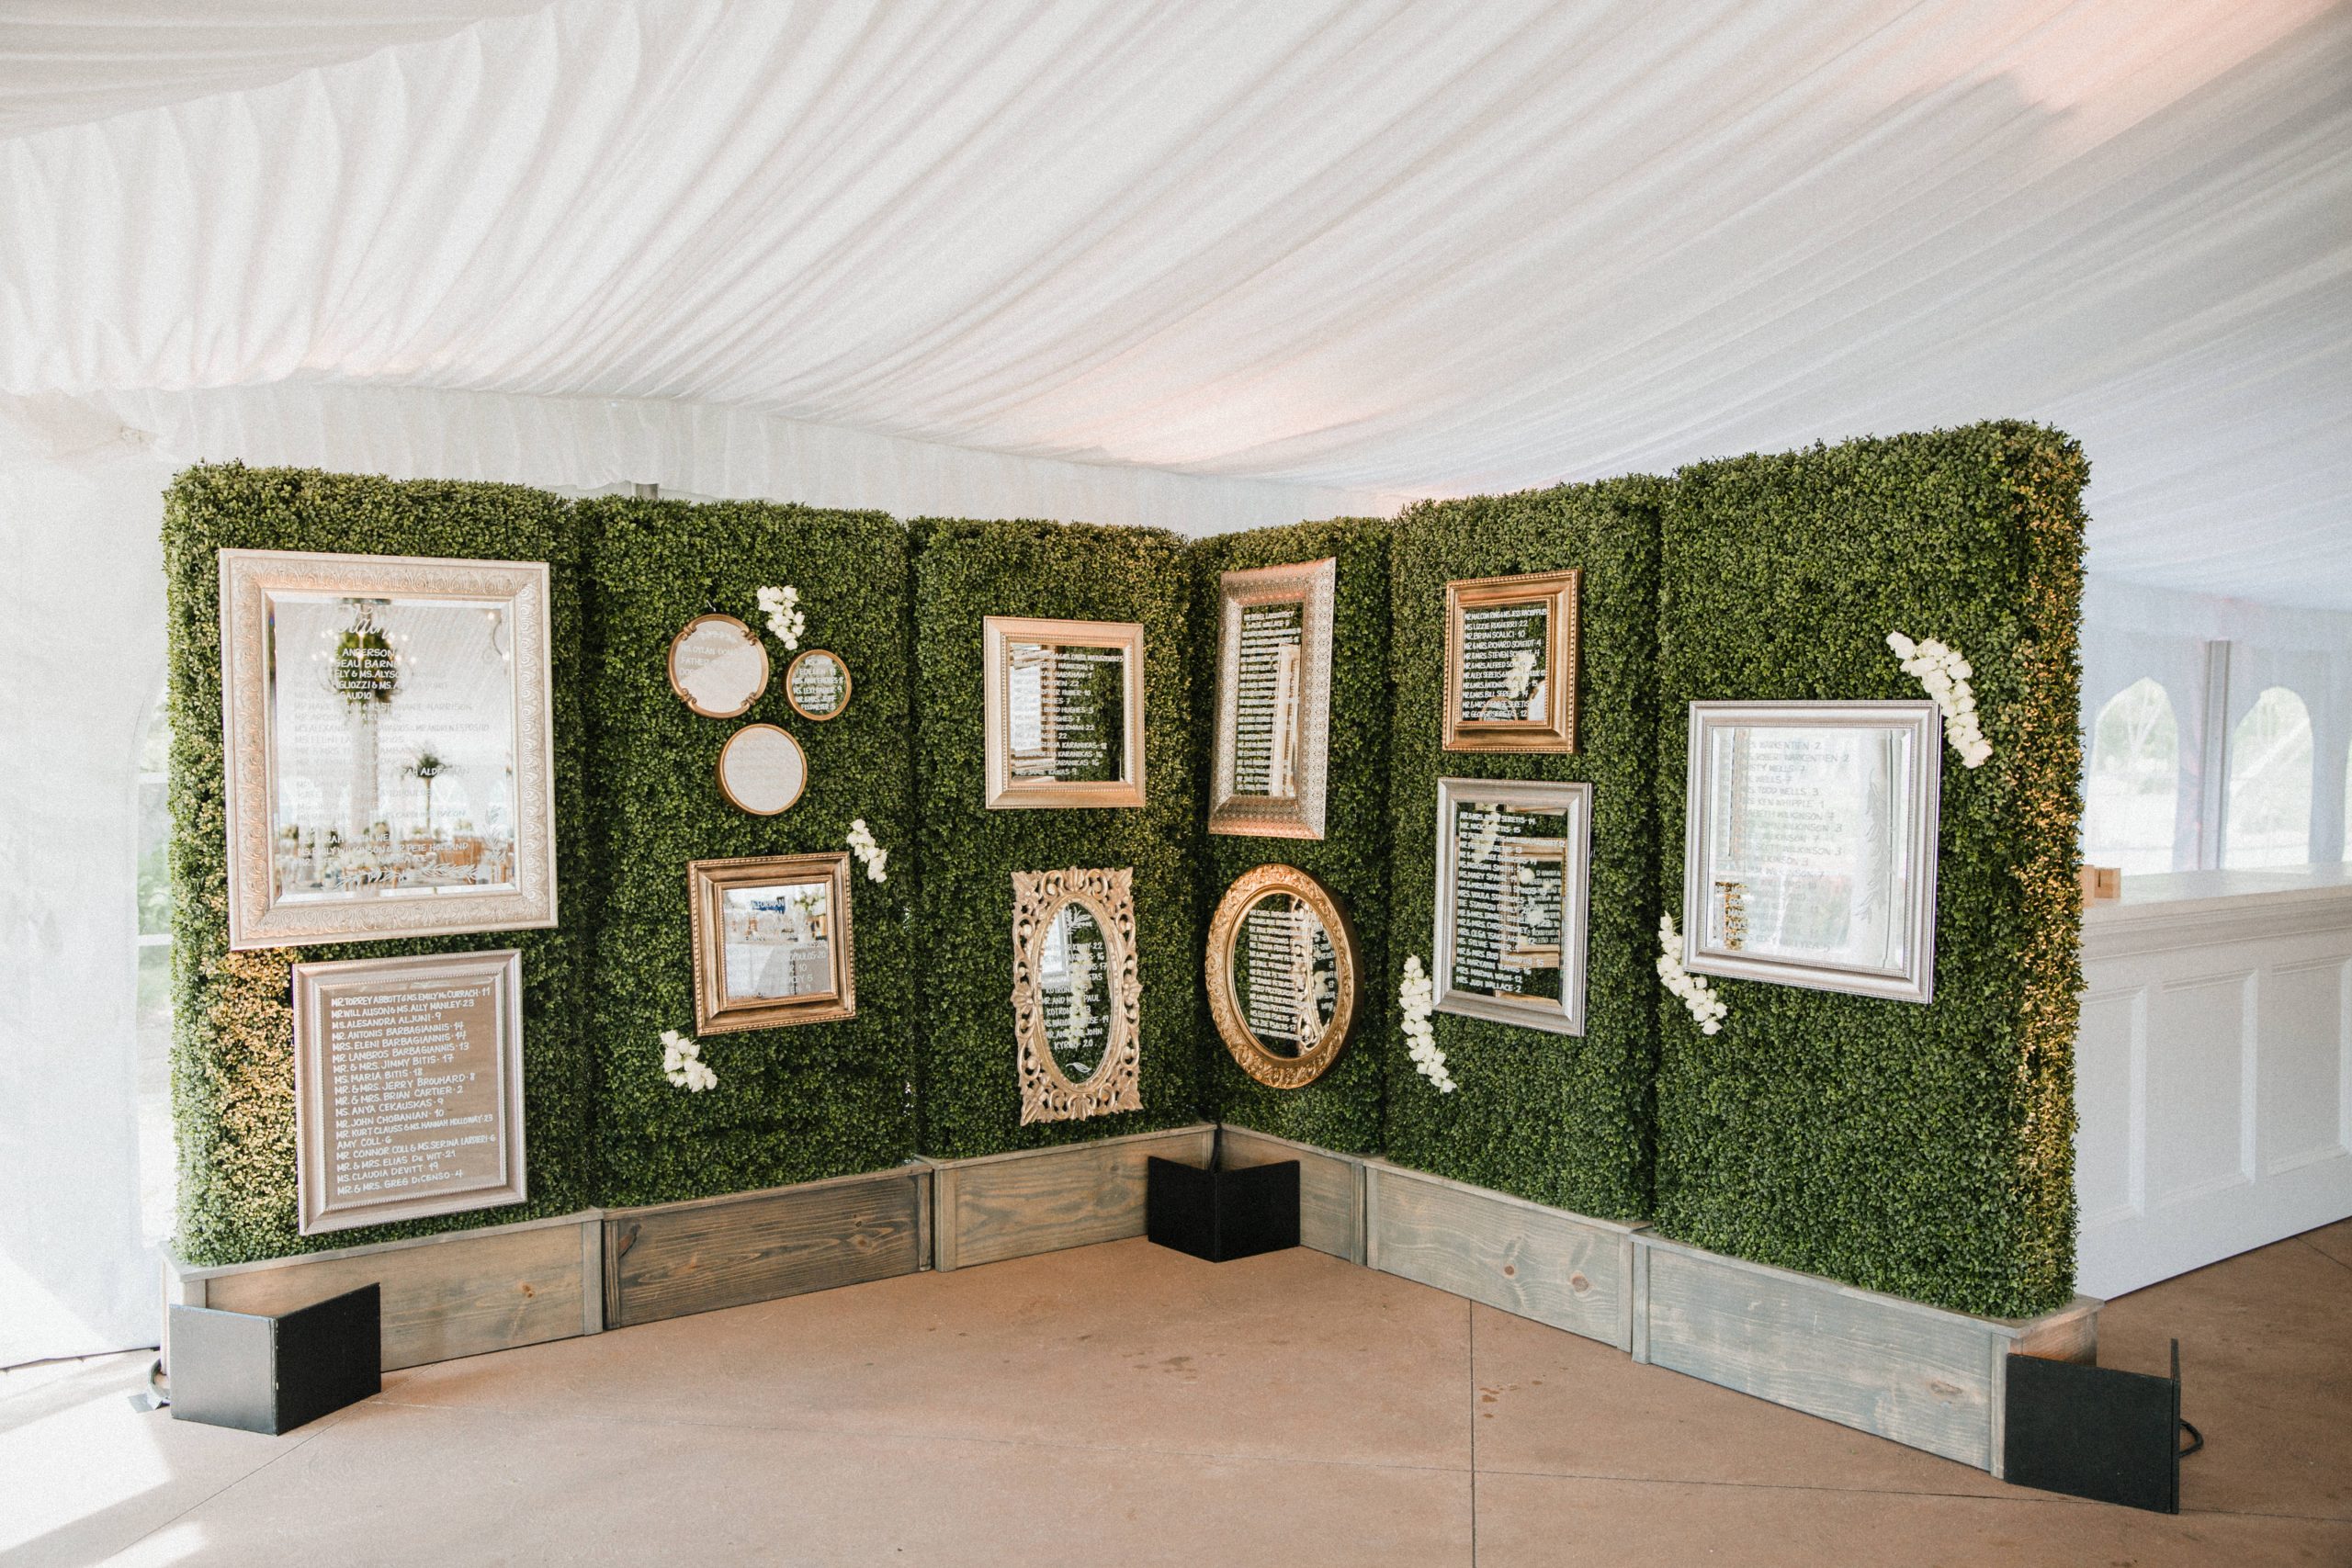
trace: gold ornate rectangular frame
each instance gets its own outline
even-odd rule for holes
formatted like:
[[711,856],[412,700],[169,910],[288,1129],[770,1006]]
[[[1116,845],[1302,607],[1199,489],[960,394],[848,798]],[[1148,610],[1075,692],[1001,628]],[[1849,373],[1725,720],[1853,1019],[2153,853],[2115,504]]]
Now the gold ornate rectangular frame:
[[[224,771],[228,826],[229,947],[243,950],[319,942],[399,939],[555,926],[558,920],[554,830],[548,568],[543,563],[225,549],[219,552]],[[285,903],[277,894],[273,811],[278,785],[270,683],[273,671],[274,595],[282,592],[367,599],[501,601],[510,614],[515,825],[514,891],[447,891],[411,897],[348,896]]]
[[[293,1011],[299,1234],[307,1235],[520,1203],[526,1200],[526,1123],[522,1068],[522,974],[519,950],[294,964],[290,968]],[[329,1179],[334,1154],[331,1124],[339,1110],[365,1116],[372,1107],[364,1089],[346,1100],[330,1081],[330,1035],[336,995],[356,990],[374,998],[405,989],[486,984],[490,987],[492,1060],[486,1070],[468,1070],[468,1077],[489,1077],[497,1100],[487,1159],[469,1174],[453,1127],[438,1139],[454,1146],[434,1155],[452,1162],[455,1179],[431,1192],[334,1201]],[[379,1140],[398,1139],[400,1128],[379,1130]]]
[[[695,1032],[698,1035],[776,1028],[855,1017],[854,933],[847,852],[693,861],[687,868],[691,916]],[[724,894],[732,889],[822,882],[828,888],[830,982],[826,989],[780,998],[729,1001],[725,993]]]
[[[1213,795],[1207,829],[1213,834],[1318,840],[1325,835],[1333,612],[1337,560],[1329,557],[1319,561],[1226,572],[1220,577],[1221,625]],[[1240,643],[1244,611],[1264,604],[1300,605],[1303,667],[1289,737],[1298,761],[1295,788],[1287,795],[1238,794],[1234,786],[1239,723]]]
[[[1447,585],[1443,736],[1442,750],[1462,752],[1574,752],[1577,748],[1580,568],[1559,571],[1453,581]],[[1540,602],[1547,610],[1545,716],[1539,719],[1464,720],[1460,716],[1465,610]]]
[[[1143,626],[1138,623],[1115,623],[992,615],[984,617],[984,698],[986,805],[987,809],[1100,807],[1141,807],[1145,803]],[[1115,649],[1122,654],[1122,773],[1118,779],[1093,781],[1013,778],[1009,687],[1011,649],[1015,644]]]

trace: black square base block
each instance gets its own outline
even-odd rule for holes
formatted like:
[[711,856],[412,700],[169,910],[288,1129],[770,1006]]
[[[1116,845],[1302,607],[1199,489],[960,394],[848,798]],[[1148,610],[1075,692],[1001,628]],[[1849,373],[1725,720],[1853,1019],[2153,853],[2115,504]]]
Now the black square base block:
[[2012,1483],[2156,1512],[2178,1513],[2180,1400],[2176,1342],[2174,1378],[2017,1355],[2008,1358],[2004,1464],[2005,1478]]
[[1299,1162],[1294,1160],[1232,1169],[1202,1168],[1154,1156],[1148,1160],[1147,1178],[1147,1236],[1154,1243],[1217,1263],[1299,1245]]
[[380,1304],[379,1285],[372,1284],[284,1314],[264,1315],[179,1305],[170,1307],[170,1382],[172,1416],[176,1418],[277,1436],[380,1391]]

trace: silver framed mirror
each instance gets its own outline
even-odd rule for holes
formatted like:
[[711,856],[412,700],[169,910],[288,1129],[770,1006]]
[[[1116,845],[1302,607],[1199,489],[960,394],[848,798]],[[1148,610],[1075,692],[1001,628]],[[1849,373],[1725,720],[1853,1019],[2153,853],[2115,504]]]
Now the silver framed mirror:
[[1692,972],[1922,1003],[1932,1000],[1941,742],[1939,710],[1923,701],[1695,702],[1690,705],[1683,925],[1685,968]]
[[1438,885],[1434,943],[1436,1010],[1575,1036],[1584,1033],[1592,787],[1589,784],[1442,778],[1438,782]]
[[1222,573],[1220,580],[1221,626],[1212,796],[1208,828],[1215,834],[1320,840],[1325,829],[1336,557],[1318,561]]

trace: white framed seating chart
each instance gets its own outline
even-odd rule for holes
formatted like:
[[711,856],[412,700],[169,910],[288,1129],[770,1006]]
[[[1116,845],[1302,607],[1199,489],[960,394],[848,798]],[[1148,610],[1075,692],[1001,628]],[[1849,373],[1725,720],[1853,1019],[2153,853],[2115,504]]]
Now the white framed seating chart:
[[1584,1033],[1592,787],[1589,784],[1442,778],[1438,782],[1438,878],[1434,948],[1435,1010],[1565,1034]]
[[1941,740],[1939,710],[1930,700],[1781,703],[1695,702],[1690,705],[1683,964],[1697,973],[1923,1003],[1932,999]]

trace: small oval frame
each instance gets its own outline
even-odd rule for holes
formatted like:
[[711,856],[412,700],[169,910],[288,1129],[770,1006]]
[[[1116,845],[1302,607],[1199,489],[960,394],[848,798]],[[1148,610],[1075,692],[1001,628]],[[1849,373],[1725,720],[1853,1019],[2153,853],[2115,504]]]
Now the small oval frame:
[[[824,722],[839,716],[847,707],[854,691],[854,678],[847,661],[836,652],[823,649],[808,649],[798,653],[788,664],[785,677],[785,693],[788,703],[797,715],[813,722]],[[798,668],[806,661],[820,656],[831,660],[841,671],[842,688],[839,703],[829,712],[816,712],[801,705],[795,689],[794,677]]]

